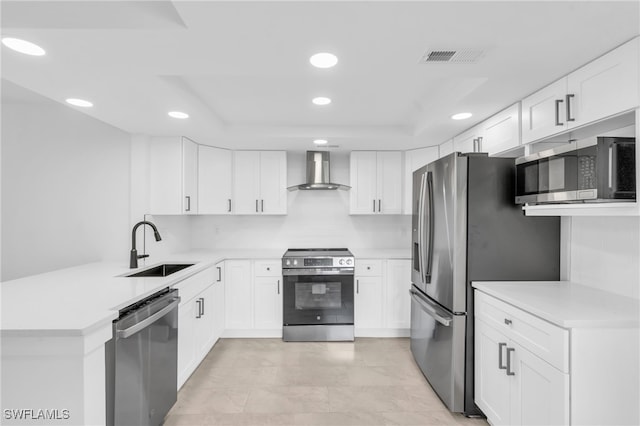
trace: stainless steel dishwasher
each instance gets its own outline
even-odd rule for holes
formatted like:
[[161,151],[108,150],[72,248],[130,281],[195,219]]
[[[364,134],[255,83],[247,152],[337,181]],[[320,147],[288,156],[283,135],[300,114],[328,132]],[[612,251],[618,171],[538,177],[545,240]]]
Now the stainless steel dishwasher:
[[177,395],[177,377],[178,305],[180,300],[177,290],[171,290],[167,288],[120,311],[120,317],[113,322],[113,337],[106,345],[106,424],[113,426],[150,425],[156,426],[162,424],[166,415],[176,401]]

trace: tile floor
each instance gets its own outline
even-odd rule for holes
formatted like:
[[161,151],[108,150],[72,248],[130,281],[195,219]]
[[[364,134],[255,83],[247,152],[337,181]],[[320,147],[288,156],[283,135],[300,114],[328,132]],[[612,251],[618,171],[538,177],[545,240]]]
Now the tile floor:
[[408,339],[385,339],[357,338],[355,342],[322,342],[286,343],[278,339],[221,339],[179,392],[177,402],[166,419],[165,426],[190,425],[411,425],[462,425],[487,426],[485,419],[471,419],[449,413],[430,387],[413,361]]

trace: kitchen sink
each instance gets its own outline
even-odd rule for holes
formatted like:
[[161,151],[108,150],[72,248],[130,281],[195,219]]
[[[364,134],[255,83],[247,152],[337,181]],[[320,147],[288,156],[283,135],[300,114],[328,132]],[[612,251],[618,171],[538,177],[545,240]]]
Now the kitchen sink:
[[189,267],[195,264],[161,264],[150,268],[133,274],[123,275],[126,277],[165,277]]

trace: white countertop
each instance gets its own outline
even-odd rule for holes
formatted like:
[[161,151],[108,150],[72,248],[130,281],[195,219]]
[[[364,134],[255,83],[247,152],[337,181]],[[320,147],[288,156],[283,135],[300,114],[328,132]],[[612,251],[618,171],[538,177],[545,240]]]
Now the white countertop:
[[411,259],[411,253],[410,249],[359,249],[350,249],[356,259]]
[[[146,264],[141,261],[139,269],[132,270],[124,263],[102,262],[87,264],[0,283],[0,332],[4,335],[85,335],[117,318],[120,309],[163,289],[172,286],[190,276],[220,261],[227,259],[280,259],[285,249],[265,250],[245,249],[247,250],[198,250],[177,254],[164,259],[146,259]],[[127,277],[121,276],[151,267],[161,263],[194,263],[195,265],[166,277]]]
[[556,282],[524,282],[473,282],[472,286],[478,290],[490,295],[524,310],[561,327],[568,328],[636,327],[640,327],[640,301],[635,299],[596,289],[583,285],[564,281]]

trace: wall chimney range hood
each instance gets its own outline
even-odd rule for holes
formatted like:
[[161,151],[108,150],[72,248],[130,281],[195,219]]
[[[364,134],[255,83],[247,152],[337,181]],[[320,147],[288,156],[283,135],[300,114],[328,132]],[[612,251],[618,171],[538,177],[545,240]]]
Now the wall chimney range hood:
[[306,175],[307,179],[305,183],[286,188],[290,191],[301,190],[334,190],[338,189],[343,190],[347,190],[352,187],[349,186],[330,182],[330,155],[328,151],[307,151],[306,166]]

